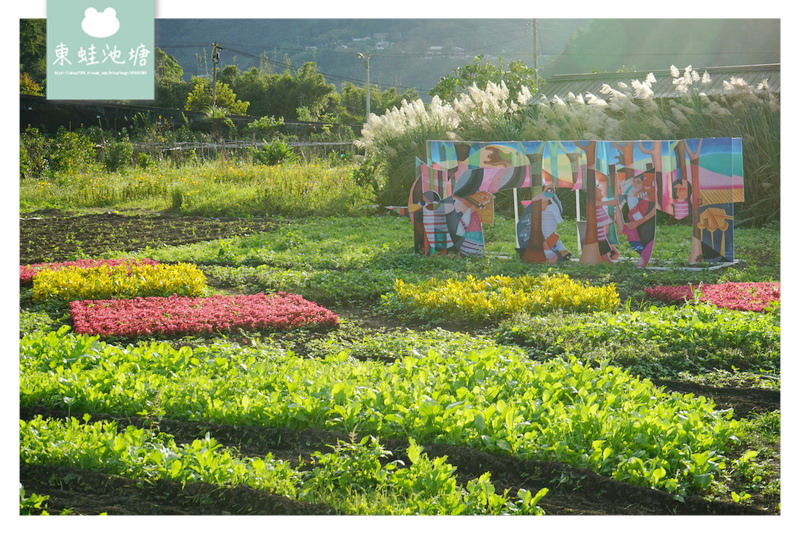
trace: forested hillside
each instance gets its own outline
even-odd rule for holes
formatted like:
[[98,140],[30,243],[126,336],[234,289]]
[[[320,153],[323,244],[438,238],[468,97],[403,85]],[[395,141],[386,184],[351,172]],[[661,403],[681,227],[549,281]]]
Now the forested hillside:
[[[298,68],[306,61],[314,61],[328,81],[340,87],[344,82],[363,83],[365,72],[363,61],[355,56],[359,52],[370,52],[371,82],[385,89],[393,85],[399,89],[416,88],[424,99],[442,76],[469,62],[477,55],[509,61],[521,60],[532,67],[534,53],[533,24],[531,19],[309,19],[266,20],[262,19],[158,19],[156,26],[156,44],[178,60],[187,76],[202,75],[211,72],[210,43],[215,41],[223,45],[221,64],[236,64],[241,70],[257,65],[282,73],[287,67]],[[664,69],[673,64],[682,67],[689,64],[699,67],[780,62],[780,20],[772,19],[537,19],[541,74],[545,77],[556,74]]]
[[[365,76],[364,62],[355,56],[359,52],[370,52],[371,82],[384,89],[393,86],[401,89],[416,88],[424,99],[428,98],[427,90],[433,88],[442,76],[451,74],[454,68],[462,66],[479,54],[489,58],[502,57],[505,61],[521,60],[533,66],[533,27],[531,19],[329,19],[269,20],[257,19],[158,19],[156,26],[156,45],[177,59],[184,69],[185,77],[210,73],[213,67],[210,59],[211,41],[223,46],[220,65],[235,63],[242,70],[258,65],[282,73],[287,67],[298,68],[306,61],[314,61],[328,81],[340,87],[344,82],[363,83]],[[577,29],[589,25],[588,19],[549,19],[538,22],[540,62],[542,66],[559,52]]]

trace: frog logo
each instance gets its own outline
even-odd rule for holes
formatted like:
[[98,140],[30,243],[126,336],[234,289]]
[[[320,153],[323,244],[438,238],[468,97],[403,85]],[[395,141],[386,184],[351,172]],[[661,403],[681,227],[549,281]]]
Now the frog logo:
[[97,38],[104,38],[109,37],[117,33],[120,27],[120,23],[116,15],[116,10],[110,7],[106,8],[103,12],[98,12],[94,7],[86,9],[84,13],[85,17],[81,24],[81,28],[87,35]]

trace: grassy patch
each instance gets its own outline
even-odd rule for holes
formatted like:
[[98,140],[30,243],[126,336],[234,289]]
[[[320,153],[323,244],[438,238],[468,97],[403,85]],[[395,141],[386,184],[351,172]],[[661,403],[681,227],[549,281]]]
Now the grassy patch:
[[[468,275],[481,278],[497,275],[516,276],[561,272],[576,280],[587,281],[594,285],[615,284],[622,301],[629,300],[634,309],[642,304],[645,288],[657,285],[706,284],[729,281],[775,281],[779,279],[779,264],[741,262],[735,266],[723,269],[683,270],[673,267],[663,270],[638,268],[629,260],[613,265],[583,265],[573,261],[560,266],[520,262],[514,251],[513,220],[499,216],[495,225],[488,229],[496,239],[488,241],[486,258],[469,258],[445,256],[423,257],[414,252],[411,225],[406,219],[389,215],[377,217],[333,217],[285,220],[272,232],[149,250],[138,255],[166,262],[186,261],[202,264],[208,275],[224,286],[253,292],[260,290],[287,290],[330,305],[369,305],[378,302],[381,295],[391,292],[394,278],[413,283],[432,278],[464,280]],[[780,255],[774,229],[736,230],[746,236],[741,247],[743,253],[756,248],[768,251],[771,257]],[[663,226],[660,236],[665,244],[681,237],[689,229],[679,226]],[[665,246],[661,258],[666,260],[682,251],[679,246]],[[564,239],[569,240],[571,222],[565,221]],[[757,232],[762,232],[764,239],[756,244]],[[681,263],[665,263],[674,267],[679,267]]]
[[67,209],[99,207],[166,209],[185,215],[220,216],[247,216],[282,215],[303,216],[363,213],[366,207],[374,203],[374,194],[371,189],[359,185],[352,176],[355,165],[331,166],[323,163],[289,164],[266,166],[221,160],[178,167],[165,163],[143,169],[125,169],[112,172],[94,166],[82,172],[69,173],[47,180],[22,180],[20,187],[21,212],[49,208]]

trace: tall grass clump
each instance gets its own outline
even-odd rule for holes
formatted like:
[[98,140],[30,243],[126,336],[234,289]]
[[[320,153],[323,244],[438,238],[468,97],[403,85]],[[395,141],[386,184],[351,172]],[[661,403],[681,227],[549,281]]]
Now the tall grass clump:
[[369,151],[378,151],[384,160],[388,178],[378,198],[380,203],[392,203],[410,188],[415,172],[415,158],[426,159],[426,140],[438,138],[450,138],[449,132],[457,126],[459,120],[457,115],[450,105],[444,103],[435,95],[427,108],[420,99],[410,103],[403,99],[400,108],[394,107],[381,116],[371,114],[362,132],[362,138],[356,141],[356,145]]
[[489,84],[484,92],[474,87],[450,104],[434,100],[427,109],[420,100],[411,104],[404,102],[402,110],[393,109],[381,117],[372,116],[363,129],[359,146],[377,153],[384,159],[387,182],[378,199],[385,203],[405,203],[414,175],[414,158],[426,159],[425,141],[436,139],[475,141],[676,139],[710,137],[742,137],[746,203],[737,207],[737,224],[761,225],[780,219],[780,98],[769,91],[768,79],[752,86],[739,77],[724,80],[722,93],[709,94],[713,78],[706,72],[700,73],[689,66],[682,71],[673,66],[669,72],[678,97],[657,98],[652,88],[657,78],[650,72],[643,80],[633,79],[628,83],[603,84],[599,96],[591,93],[556,96],[534,100],[527,91],[522,91],[514,102],[502,82],[499,86]]
[[410,103],[404,100],[399,108],[394,107],[381,116],[371,115],[362,131],[362,137],[355,142],[358,147],[380,154],[384,161],[387,180],[377,199],[383,203],[404,203],[415,174],[415,158],[426,160],[426,141],[436,139],[461,139],[459,132],[466,128],[492,127],[515,115],[530,98],[529,90],[523,87],[516,99],[512,98],[504,82],[496,85],[490,81],[483,90],[474,85],[466,93],[455,99],[453,103],[443,102],[438,96],[434,96],[430,105],[426,106],[420,99]]

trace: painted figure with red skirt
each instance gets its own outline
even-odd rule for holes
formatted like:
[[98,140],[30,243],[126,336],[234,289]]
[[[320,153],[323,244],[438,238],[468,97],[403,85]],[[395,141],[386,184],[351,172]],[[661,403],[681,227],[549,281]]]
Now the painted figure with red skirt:
[[623,225],[620,231],[625,234],[629,244],[640,256],[637,266],[644,267],[649,263],[654,243],[655,233],[655,202],[653,201],[654,189],[652,177],[649,172],[645,171],[623,181],[620,185],[620,205],[623,218]]

